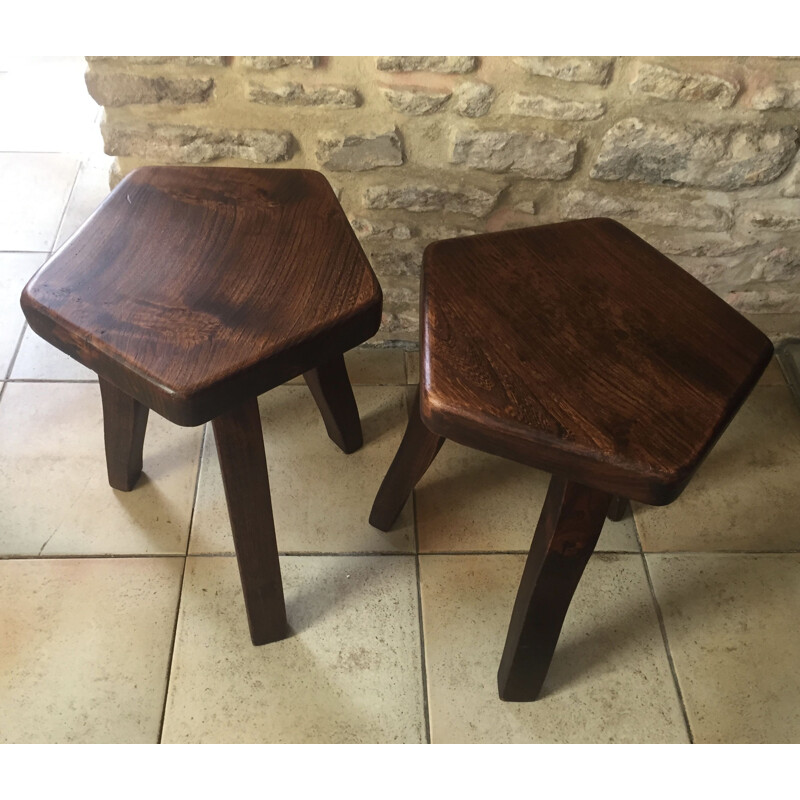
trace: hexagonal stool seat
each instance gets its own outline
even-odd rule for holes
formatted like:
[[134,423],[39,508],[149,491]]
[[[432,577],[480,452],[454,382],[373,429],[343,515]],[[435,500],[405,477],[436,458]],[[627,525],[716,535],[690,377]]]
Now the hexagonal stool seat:
[[608,219],[591,219],[441,241],[425,250],[422,287],[421,389],[403,441],[374,502],[370,522],[387,531],[446,438],[551,472],[551,481],[518,592],[498,675],[500,697],[509,700],[535,700],[542,687],[569,604],[607,516],[620,518],[629,499],[662,506],[677,498],[762,374],[773,352],[772,344],[757,328],[694,278],[621,225]]
[[362,444],[361,424],[342,354],[372,336],[379,327],[382,301],[380,287],[330,186],[321,174],[303,170],[172,167],[147,167],[128,174],[78,232],[35,275],[24,290],[21,303],[29,324],[39,335],[98,374],[102,398],[108,478],[112,488],[131,491],[142,469],[142,450],[149,408],[178,424],[192,427],[212,419],[253,644],[262,644],[285,636],[286,619],[257,396],[302,373],[320,409],[330,438],[347,454]]

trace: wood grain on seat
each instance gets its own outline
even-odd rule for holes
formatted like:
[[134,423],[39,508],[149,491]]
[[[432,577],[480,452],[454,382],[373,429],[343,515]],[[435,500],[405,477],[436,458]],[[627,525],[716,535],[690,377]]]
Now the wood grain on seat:
[[423,282],[421,415],[427,427],[437,435],[543,469],[606,492],[652,504],[666,504],[677,497],[763,372],[774,350],[768,338],[705,286],[620,224],[608,219],[591,219],[441,241],[425,249]]
[[303,170],[188,167],[144,167],[128,175],[88,221],[32,279],[21,297],[25,315],[36,332],[138,401],[180,425],[197,425],[222,413],[239,397],[257,395],[343,353],[374,335],[380,323],[381,292],[375,276],[329,184],[320,173]]

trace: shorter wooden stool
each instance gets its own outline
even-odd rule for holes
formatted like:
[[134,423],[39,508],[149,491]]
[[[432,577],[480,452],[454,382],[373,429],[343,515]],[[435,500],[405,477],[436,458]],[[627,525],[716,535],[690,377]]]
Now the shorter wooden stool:
[[544,681],[569,604],[607,517],[620,518],[629,499],[658,506],[676,500],[764,371],[774,350],[768,338],[701,283],[621,225],[609,219],[592,219],[448,240],[432,244],[425,250],[421,294],[421,390],[398,452],[377,495],[370,518],[372,525],[387,531],[446,438],[553,473],[519,589],[498,674],[500,698],[519,701],[536,700]]
[[98,374],[102,398],[108,479],[113,488],[130,491],[141,473],[143,444],[149,408],[181,426],[194,426],[212,420],[253,644],[264,644],[286,636],[287,625],[257,396],[302,373],[322,414],[330,438],[347,454],[363,444],[360,420],[342,354],[370,337],[379,329],[382,301],[380,287],[330,186],[321,174],[305,170],[172,167],[146,167],[127,175],[86,223],[31,279],[20,300],[30,326],[42,337]]

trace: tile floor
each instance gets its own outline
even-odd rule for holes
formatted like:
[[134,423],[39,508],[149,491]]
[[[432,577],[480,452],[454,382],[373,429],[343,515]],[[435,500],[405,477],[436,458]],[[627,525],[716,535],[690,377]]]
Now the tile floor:
[[346,458],[331,445],[306,387],[287,384],[262,397],[261,406],[292,637],[260,649],[250,646],[211,430],[177,428],[152,415],[145,448],[145,476],[133,493],[114,492],[105,481],[99,389],[92,376],[28,331],[16,300],[24,282],[105,196],[107,163],[97,132],[97,108],[84,92],[80,59],[1,65],[0,108],[49,95],[64,124],[34,111],[6,115],[0,136],[0,413],[0,742],[800,742],[800,493],[800,414],[775,363],[683,496],[668,508],[639,507],[621,523],[608,523],[571,607],[541,701],[530,704],[503,703],[496,697],[496,671],[513,598],[548,479],[536,471],[447,443],[391,534],[381,534],[366,523],[372,499],[402,435],[411,385],[419,378],[416,354],[393,350],[357,350],[347,357],[366,436],[363,450]]

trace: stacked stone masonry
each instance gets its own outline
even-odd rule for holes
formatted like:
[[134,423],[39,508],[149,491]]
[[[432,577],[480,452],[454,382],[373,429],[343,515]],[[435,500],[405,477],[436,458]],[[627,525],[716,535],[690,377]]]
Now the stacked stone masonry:
[[434,240],[592,216],[615,217],[661,250],[773,335],[800,333],[800,59],[757,57],[708,58],[399,56],[361,57],[284,56],[104,57],[88,57],[87,88],[106,113],[102,126],[106,152],[117,157],[111,183],[143,164],[183,164],[307,168],[323,171],[333,185],[384,287],[384,321],[377,340],[414,343],[418,334],[418,283],[425,245]]

